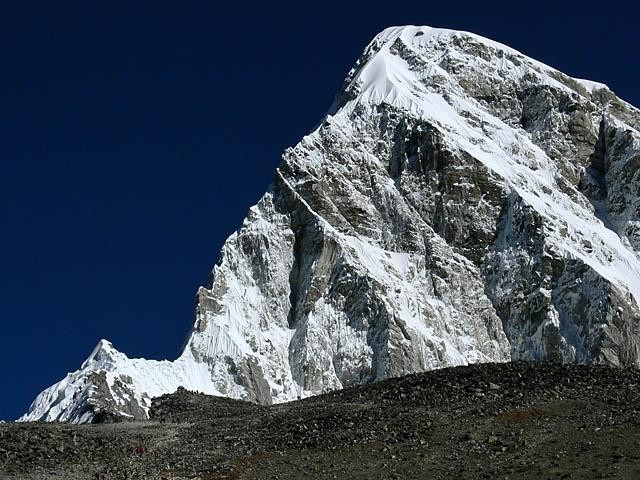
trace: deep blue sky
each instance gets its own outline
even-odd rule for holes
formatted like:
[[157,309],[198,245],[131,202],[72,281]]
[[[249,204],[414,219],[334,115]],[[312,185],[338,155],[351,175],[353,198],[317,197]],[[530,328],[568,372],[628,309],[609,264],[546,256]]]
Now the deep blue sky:
[[107,338],[130,356],[175,358],[191,325],[196,286],[206,283],[223,241],[241,223],[246,211],[266,189],[283,148],[294,144],[319,121],[363,47],[381,29],[396,24],[420,24],[469,30],[508,44],[570,74],[604,82],[625,99],[640,106],[637,13],[619,10],[620,17],[607,17],[600,8],[597,16],[575,16],[586,8],[545,11],[542,6],[524,11],[486,7],[486,1],[471,10],[459,2],[386,2],[317,3],[314,8],[302,3],[226,2],[224,9],[211,2],[104,2],[64,3],[6,2],[0,14],[0,340],[0,418],[11,419],[24,412],[37,393],[78,367],[101,337]]

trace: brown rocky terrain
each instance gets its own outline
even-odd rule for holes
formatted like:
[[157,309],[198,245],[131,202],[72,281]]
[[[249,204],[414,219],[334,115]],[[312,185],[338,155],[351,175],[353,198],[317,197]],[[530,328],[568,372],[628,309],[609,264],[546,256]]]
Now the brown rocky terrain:
[[184,391],[154,399],[150,421],[77,425],[54,423],[12,423],[0,425],[0,479],[221,479],[351,479],[460,478],[465,479],[640,478],[640,370],[595,366],[574,366],[516,362],[451,368],[396,378],[289,403],[265,406]]

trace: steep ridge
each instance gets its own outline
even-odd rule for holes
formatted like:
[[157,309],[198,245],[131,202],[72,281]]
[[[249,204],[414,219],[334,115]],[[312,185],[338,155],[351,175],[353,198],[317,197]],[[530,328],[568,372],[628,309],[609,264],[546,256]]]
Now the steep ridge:
[[129,359],[103,340],[82,367],[38,396],[22,420],[66,420],[79,422],[116,417],[145,418],[152,397],[181,387],[266,404],[294,399],[384,378],[448,366],[522,359],[637,366],[640,360],[640,280],[638,200],[640,149],[640,111],[616,97],[605,85],[569,77],[506,46],[467,32],[410,26],[389,28],[374,38],[347,77],[344,86],[323,122],[296,146],[285,151],[270,188],[224,245],[209,288],[200,288],[194,326],[182,355],[175,362]]

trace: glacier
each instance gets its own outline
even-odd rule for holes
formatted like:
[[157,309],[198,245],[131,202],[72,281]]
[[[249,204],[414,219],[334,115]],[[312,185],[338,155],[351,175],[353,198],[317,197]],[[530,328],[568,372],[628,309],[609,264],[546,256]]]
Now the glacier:
[[198,289],[195,321],[182,355],[172,362],[129,358],[103,339],[79,369],[39,394],[21,420],[86,422],[146,418],[152,397],[175,391],[179,387],[266,404],[283,402],[380,379],[448,366],[522,359],[638,366],[640,362],[640,199],[640,111],[619,98],[604,84],[570,77],[507,46],[468,32],[415,26],[387,28],[372,40],[347,76],[335,102],[315,130],[285,152],[268,191],[248,213],[240,229],[226,240],[208,286]]

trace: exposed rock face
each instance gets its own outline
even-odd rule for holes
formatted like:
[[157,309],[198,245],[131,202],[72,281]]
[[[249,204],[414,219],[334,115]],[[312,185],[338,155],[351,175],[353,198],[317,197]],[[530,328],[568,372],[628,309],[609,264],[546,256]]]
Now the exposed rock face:
[[[348,76],[334,106],[317,129],[284,154],[269,191],[250,210],[241,228],[226,241],[209,288],[199,289],[195,325],[181,358],[172,363],[131,359],[109,348],[116,361],[93,361],[41,394],[23,419],[88,421],[98,412],[139,418],[146,415],[150,396],[171,391],[178,386],[268,404],[394,376],[453,365],[517,359],[638,365],[640,361],[640,261],[636,253],[640,240],[639,202],[640,112],[616,97],[606,86],[569,77],[507,47],[471,34],[419,26],[386,29],[371,42]],[[79,389],[85,392],[79,401],[72,396]]]

